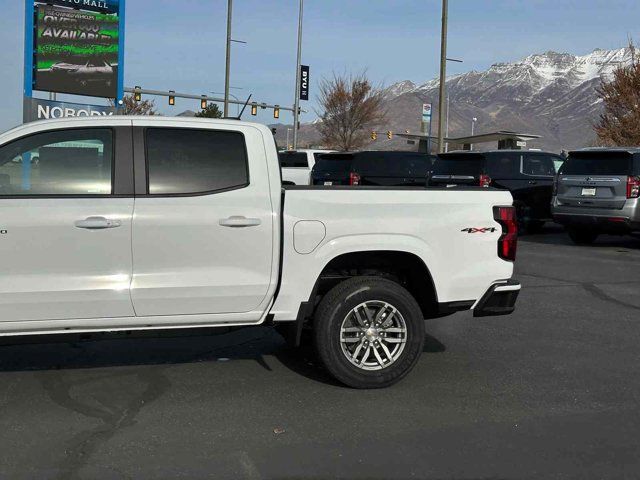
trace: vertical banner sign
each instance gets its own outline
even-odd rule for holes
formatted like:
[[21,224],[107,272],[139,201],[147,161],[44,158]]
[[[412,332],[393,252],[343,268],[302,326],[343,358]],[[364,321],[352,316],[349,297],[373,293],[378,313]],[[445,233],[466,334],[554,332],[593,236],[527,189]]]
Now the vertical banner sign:
[[120,99],[123,91],[122,76],[123,60],[124,0],[50,0],[42,1],[36,0],[34,4],[33,57],[33,89],[43,91],[73,94],[87,96]]
[[309,96],[310,68],[309,66],[301,65],[301,72],[300,95],[300,100],[309,101]]

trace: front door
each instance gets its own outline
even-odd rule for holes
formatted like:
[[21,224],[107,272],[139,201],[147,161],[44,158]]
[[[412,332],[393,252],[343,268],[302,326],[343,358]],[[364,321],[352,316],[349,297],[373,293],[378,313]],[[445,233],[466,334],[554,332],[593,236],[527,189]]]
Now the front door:
[[133,198],[115,195],[115,172],[116,132],[120,132],[119,141],[131,146],[130,127],[113,128],[89,128],[58,130],[36,133],[4,143],[0,148],[0,322],[97,318],[134,316],[129,291],[132,269],[131,246],[131,221],[133,209]]
[[[136,149],[136,165],[142,165],[136,172],[136,189],[140,179],[139,170],[147,169],[142,192],[137,191],[133,228],[134,277],[132,287],[132,298],[137,316],[233,314],[253,312],[258,318],[264,309],[272,279],[273,262],[278,262],[273,253],[275,224],[263,141],[259,131],[251,127],[215,125],[215,129],[203,123],[196,123],[189,128],[164,127],[156,122],[158,126],[136,129],[137,143],[146,147]],[[139,161],[146,153],[146,162]]]

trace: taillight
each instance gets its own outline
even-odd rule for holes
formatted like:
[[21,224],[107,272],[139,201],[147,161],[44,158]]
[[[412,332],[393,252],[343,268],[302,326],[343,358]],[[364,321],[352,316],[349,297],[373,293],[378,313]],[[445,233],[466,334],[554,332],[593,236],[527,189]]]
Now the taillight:
[[361,185],[360,184],[360,182],[361,178],[359,174],[354,172],[350,173],[350,185],[355,186]]
[[479,185],[482,187],[489,187],[491,183],[491,179],[489,175],[483,174],[481,174],[479,180]]
[[515,261],[516,256],[518,232],[515,207],[494,207],[494,218],[502,227],[502,234],[498,241],[498,256],[504,260]]
[[640,198],[640,177],[636,176],[629,176],[627,182],[627,198],[629,199],[636,198]]

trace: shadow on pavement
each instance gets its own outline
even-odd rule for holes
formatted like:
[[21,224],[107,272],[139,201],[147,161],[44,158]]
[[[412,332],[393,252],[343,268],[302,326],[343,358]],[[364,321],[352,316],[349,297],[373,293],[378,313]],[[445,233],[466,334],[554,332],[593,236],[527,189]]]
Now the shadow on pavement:
[[273,329],[262,327],[252,327],[220,334],[210,330],[191,331],[118,333],[61,335],[54,335],[27,337],[8,337],[0,340],[0,372],[72,369],[149,365],[180,364],[215,361],[224,361],[228,359],[254,359],[266,369],[270,370],[262,355],[272,354],[283,347],[284,341]]
[[[205,362],[220,362],[236,360],[254,360],[267,371],[272,370],[264,359],[264,355],[274,355],[287,369],[312,380],[331,385],[339,385],[321,366],[310,344],[296,349],[287,347],[285,341],[274,329],[266,327],[249,327],[220,334],[210,330],[157,332],[123,333],[51,335],[36,337],[13,337],[0,339],[0,372],[38,371],[152,365],[183,364]],[[426,334],[424,353],[442,353],[447,348],[434,337]]]
[[[562,226],[548,222],[540,233],[522,235],[518,237],[519,242],[553,245],[560,245],[575,246]],[[592,245],[580,246],[580,248],[622,248],[634,250],[640,250],[640,238],[628,235],[624,236],[608,235],[601,235]]]

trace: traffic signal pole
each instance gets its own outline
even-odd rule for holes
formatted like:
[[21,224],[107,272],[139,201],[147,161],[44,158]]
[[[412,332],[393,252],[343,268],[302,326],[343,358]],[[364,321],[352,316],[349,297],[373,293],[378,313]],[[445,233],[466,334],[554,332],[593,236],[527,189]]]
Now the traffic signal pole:
[[229,115],[229,108],[230,86],[230,74],[231,60],[232,24],[232,18],[233,0],[228,0],[227,31],[226,56],[226,60],[225,83],[223,115],[226,119]]
[[298,133],[299,125],[300,103],[301,77],[301,67],[303,28],[303,20],[304,0],[300,0],[298,34],[297,65],[294,110],[293,144],[293,148],[295,151],[298,147]]

